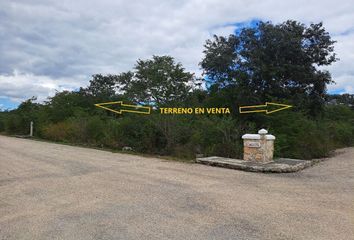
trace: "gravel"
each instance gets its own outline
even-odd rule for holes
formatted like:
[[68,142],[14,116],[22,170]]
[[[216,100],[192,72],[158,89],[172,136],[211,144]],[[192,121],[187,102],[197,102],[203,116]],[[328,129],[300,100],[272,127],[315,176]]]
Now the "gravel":
[[271,240],[280,239],[354,239],[354,148],[339,149],[336,156],[297,173],[275,174],[251,173],[196,164],[191,164],[110,152],[23,139],[0,136],[0,239],[37,239],[71,239],[75,240],[106,239],[205,239],[267,239]]

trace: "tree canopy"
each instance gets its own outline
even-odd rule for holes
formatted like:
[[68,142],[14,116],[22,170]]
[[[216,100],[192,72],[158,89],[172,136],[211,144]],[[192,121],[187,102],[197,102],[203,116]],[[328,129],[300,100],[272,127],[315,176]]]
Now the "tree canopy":
[[318,67],[329,65],[337,60],[333,46],[334,42],[321,23],[312,24],[308,27],[298,22],[289,20],[283,23],[275,25],[269,22],[260,22],[254,27],[244,28],[238,32],[227,37],[214,36],[213,40],[207,40],[205,45],[204,56],[200,64],[214,90],[224,91],[229,88],[233,89],[232,94],[241,93],[238,102],[259,102],[277,99],[285,99],[295,101],[301,106],[305,106],[312,114],[316,114],[316,110],[322,105],[326,91],[326,84],[332,83],[331,74],[327,71]]
[[180,63],[176,63],[172,57],[168,56],[153,56],[153,59],[143,60],[138,60],[133,70],[128,72],[123,73],[118,76],[119,88],[127,97],[135,102],[159,106],[166,103],[181,102],[187,98],[189,92],[192,88],[196,81],[193,73],[186,72]]
[[108,101],[113,99],[119,95],[120,97],[136,103],[154,105],[158,106],[169,103],[183,102],[187,98],[189,93],[197,83],[194,73],[186,72],[181,63],[176,63],[173,57],[169,56],[153,56],[152,59],[143,60],[139,59],[131,71],[121,73],[117,75],[113,74],[104,75],[100,74],[93,75],[93,78],[88,87],[80,90],[83,92],[99,101]]

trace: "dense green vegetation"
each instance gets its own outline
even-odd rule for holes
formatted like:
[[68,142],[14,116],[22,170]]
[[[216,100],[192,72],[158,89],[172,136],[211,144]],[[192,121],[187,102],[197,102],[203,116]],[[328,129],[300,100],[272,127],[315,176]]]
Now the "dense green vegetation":
[[[352,95],[334,96],[326,95],[326,85],[332,82],[330,73],[318,68],[336,61],[332,40],[321,24],[313,24],[308,27],[297,22],[288,21],[277,25],[260,22],[255,28],[246,28],[228,37],[215,37],[205,43],[204,57],[200,63],[205,75],[205,79],[196,79],[194,75],[186,70],[170,56],[155,56],[147,60],[138,60],[133,70],[116,75],[94,75],[88,87],[75,91],[60,92],[43,103],[36,103],[34,98],[23,102],[16,110],[0,112],[0,131],[9,134],[28,134],[30,120],[35,122],[35,137],[56,141],[117,149],[127,146],[132,147],[136,152],[174,156],[191,159],[197,154],[214,155],[240,158],[242,154],[242,144],[241,135],[245,133],[254,133],[264,127],[277,137],[276,144],[276,156],[308,159],[326,156],[335,148],[354,145],[354,111],[350,104],[353,99]],[[151,115],[140,115],[129,113],[120,115],[94,107],[95,103],[112,101],[122,100],[126,103],[149,105],[154,109]],[[158,112],[159,107],[230,107],[231,115],[163,115]],[[268,115],[262,113],[250,114],[238,114],[238,107],[244,105],[261,104],[267,101],[271,101],[292,104],[294,108]]]

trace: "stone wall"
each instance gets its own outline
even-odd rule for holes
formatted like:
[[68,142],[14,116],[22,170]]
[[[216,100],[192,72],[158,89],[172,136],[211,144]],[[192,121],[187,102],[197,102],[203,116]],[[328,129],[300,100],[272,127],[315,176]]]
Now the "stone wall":
[[258,134],[246,134],[241,137],[244,141],[244,160],[248,161],[252,161],[265,163],[273,161],[274,147],[274,143],[275,137],[272,135],[268,134],[267,130],[263,129],[262,129],[258,131]]

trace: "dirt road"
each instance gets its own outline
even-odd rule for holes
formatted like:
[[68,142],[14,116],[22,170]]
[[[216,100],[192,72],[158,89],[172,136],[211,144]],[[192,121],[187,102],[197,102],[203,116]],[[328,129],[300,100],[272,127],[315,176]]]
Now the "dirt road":
[[0,239],[71,239],[75,240],[106,239],[203,239],[272,239],[337,239],[354,239],[354,148],[348,148],[340,151],[338,155],[300,173],[284,174],[268,174],[250,173],[195,164],[189,164],[108,152],[96,150],[0,136]]

